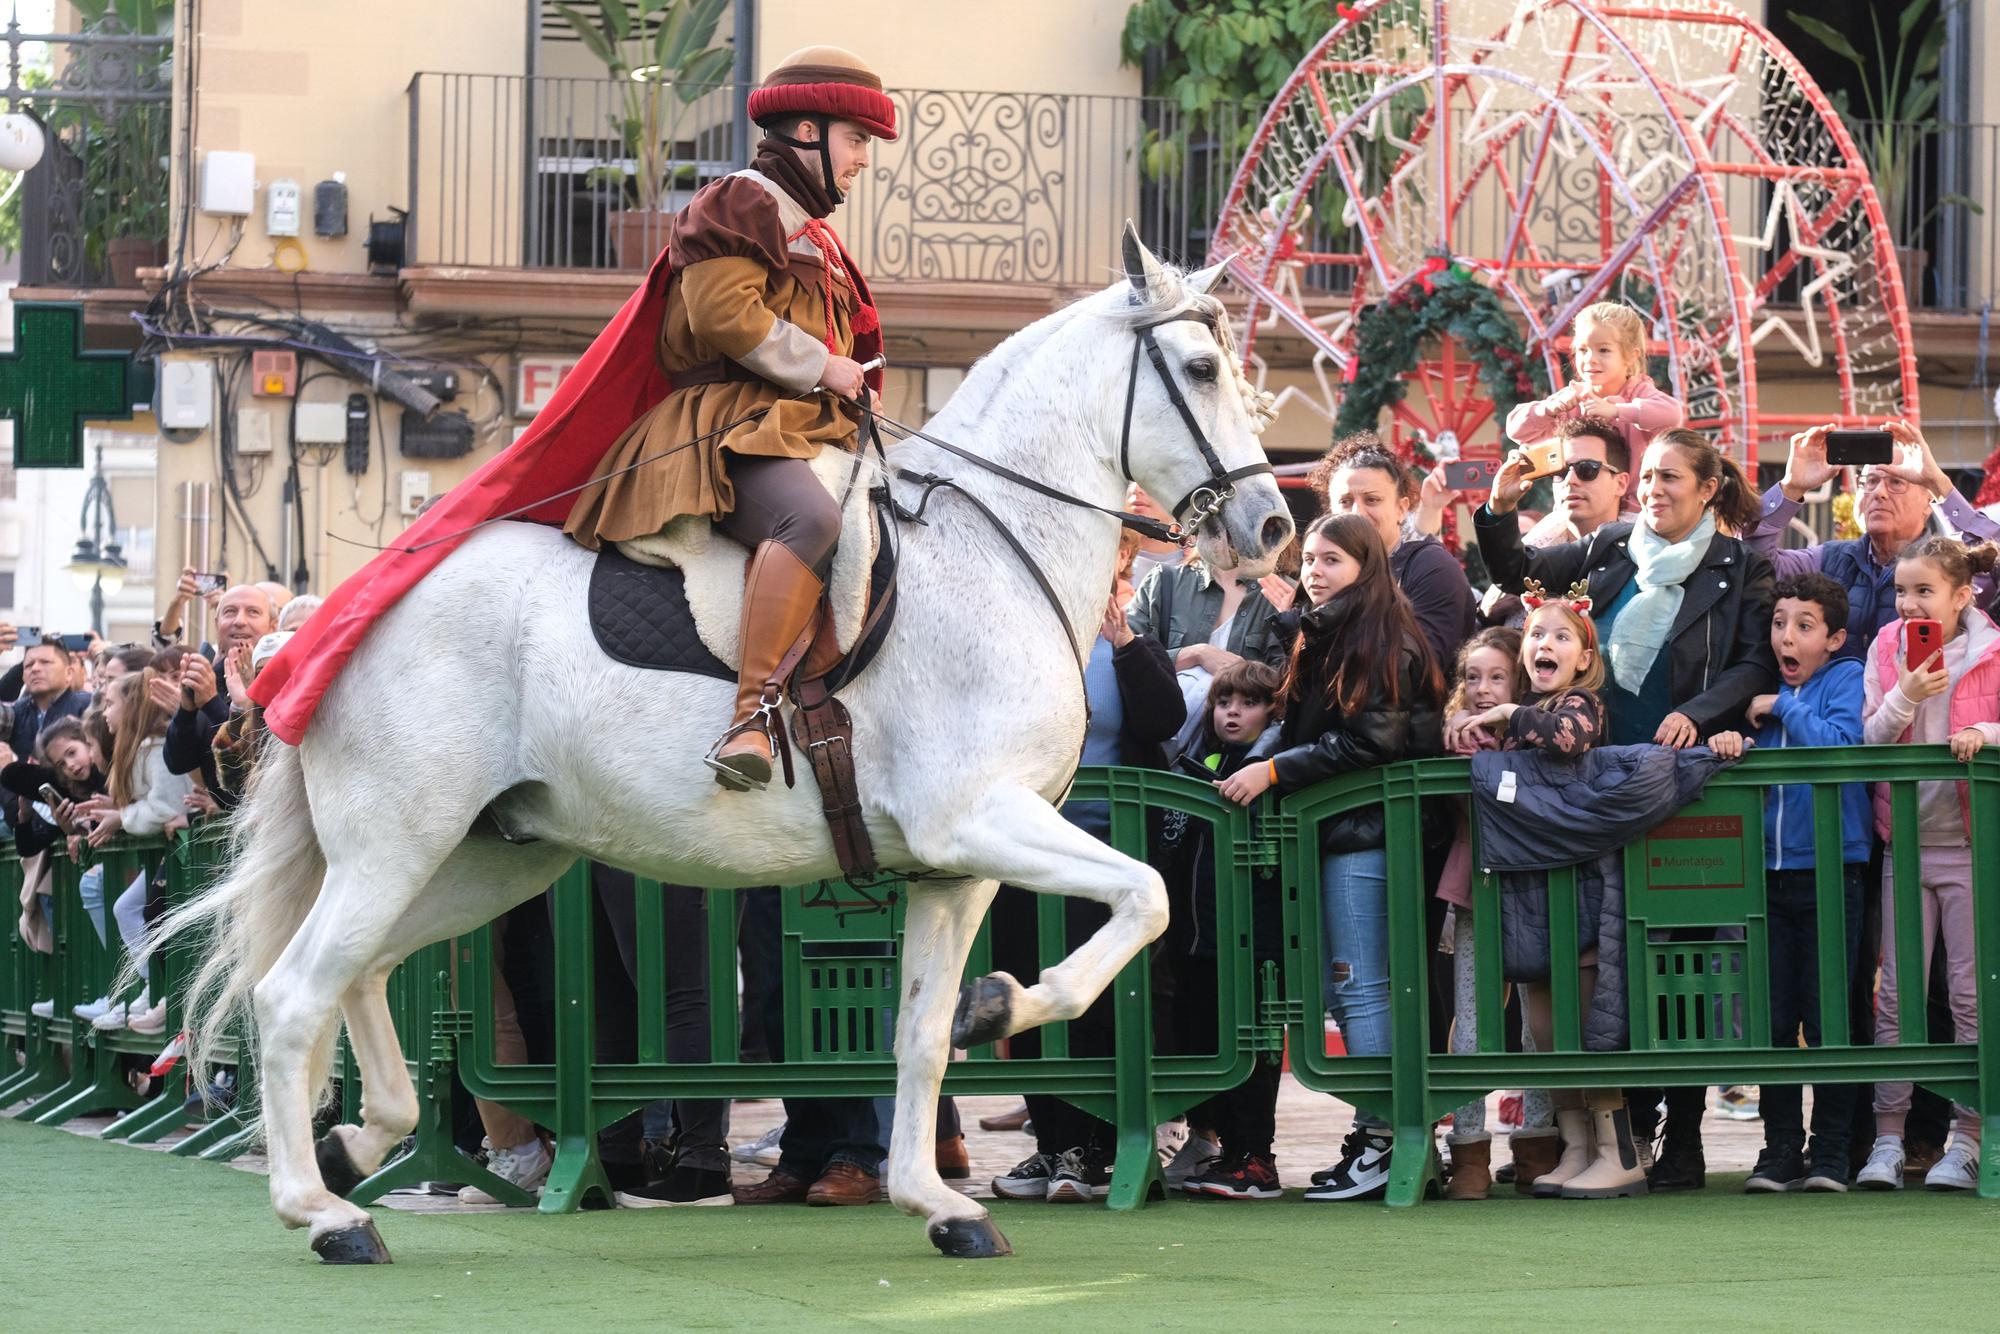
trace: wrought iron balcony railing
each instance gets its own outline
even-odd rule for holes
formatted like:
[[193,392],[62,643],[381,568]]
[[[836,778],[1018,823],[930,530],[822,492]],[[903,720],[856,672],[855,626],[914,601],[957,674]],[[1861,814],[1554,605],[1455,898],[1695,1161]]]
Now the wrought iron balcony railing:
[[[1118,229],[1129,216],[1166,255],[1199,262],[1235,162],[1215,139],[1188,130],[1175,108],[1162,100],[1103,96],[903,90],[896,93],[902,136],[871,149],[871,162],[836,221],[843,238],[871,279],[1097,285],[1116,275]],[[732,89],[713,88],[685,103],[668,87],[657,90],[655,148],[633,143],[619,127],[629,122],[628,89],[609,80],[423,72],[408,85],[411,264],[589,268],[642,266],[662,244],[664,218],[698,187],[736,168],[731,156]],[[639,201],[636,182],[659,181],[659,199]],[[1174,171],[1147,171],[1151,158],[1171,154]]]

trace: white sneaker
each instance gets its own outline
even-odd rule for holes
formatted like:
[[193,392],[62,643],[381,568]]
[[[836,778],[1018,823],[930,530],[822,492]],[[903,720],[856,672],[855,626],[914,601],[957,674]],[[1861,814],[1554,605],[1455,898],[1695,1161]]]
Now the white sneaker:
[[1978,1155],[1975,1147],[1954,1140],[1941,1158],[1926,1174],[1924,1183],[1928,1190],[1975,1190],[1978,1183]]
[[1855,1184],[1868,1190],[1901,1190],[1904,1186],[1905,1153],[1902,1137],[1893,1135],[1880,1135],[1875,1141],[1867,1161],[1855,1178]]
[[121,1003],[113,1006],[94,1020],[92,1026],[96,1031],[109,1032],[122,1031],[127,1025],[128,1007]]
[[107,995],[92,1001],[74,1006],[72,1011],[76,1018],[92,1023],[114,1009],[114,1000]]
[[[540,1139],[536,1138],[524,1145],[509,1149],[489,1147],[487,1167],[491,1173],[537,1197],[552,1167],[552,1159]],[[467,1204],[498,1204],[503,1202],[476,1186],[466,1185],[458,1191],[459,1202]]]
[[47,1020],[53,1020],[55,1003],[52,998],[33,1002],[30,1008],[32,1015]]
[[778,1166],[780,1158],[779,1143],[785,1125],[781,1123],[749,1143],[739,1145],[730,1150],[730,1156],[737,1161],[773,1168]]
[[1221,1147],[1217,1140],[1205,1135],[1190,1133],[1180,1147],[1164,1165],[1163,1174],[1167,1189],[1178,1190],[1189,1177],[1199,1174],[1213,1160],[1221,1157]]

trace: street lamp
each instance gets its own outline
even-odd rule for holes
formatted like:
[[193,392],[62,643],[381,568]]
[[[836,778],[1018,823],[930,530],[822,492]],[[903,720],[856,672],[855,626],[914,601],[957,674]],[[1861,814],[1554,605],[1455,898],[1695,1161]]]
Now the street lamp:
[[89,593],[92,631],[101,637],[104,632],[103,614],[106,596],[115,596],[122,589],[127,565],[116,537],[117,528],[111,492],[103,472],[103,445],[98,445],[96,470],[87,487],[80,516],[81,533],[71,560],[66,567],[79,590]]

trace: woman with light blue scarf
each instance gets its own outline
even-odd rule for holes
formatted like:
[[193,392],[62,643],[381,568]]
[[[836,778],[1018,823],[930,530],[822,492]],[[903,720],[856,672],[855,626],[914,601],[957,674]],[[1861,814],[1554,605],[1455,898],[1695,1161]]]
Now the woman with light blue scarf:
[[[1775,581],[1770,563],[1733,536],[1754,530],[1762,508],[1737,465],[1697,432],[1681,429],[1658,435],[1643,455],[1639,480],[1640,518],[1601,527],[1583,542],[1525,551],[1513,510],[1526,488],[1527,463],[1517,451],[1502,467],[1489,500],[1474,516],[1480,549],[1499,586],[1518,594],[1530,578],[1557,594],[1585,579],[1609,673],[1602,696],[1608,712],[1608,739],[1612,745],[1654,743],[1683,749],[1738,725],[1751,698],[1777,689],[1778,677],[1769,634]],[[1707,1103],[1704,1088],[1665,1089],[1668,1112],[1664,1142],[1647,1180],[1652,1192],[1701,1188],[1706,1180],[1700,1126]],[[1627,1090],[1635,1136],[1650,1146],[1662,1090]]]
[[1605,525],[1584,541],[1531,550],[1524,547],[1514,510],[1526,488],[1527,461],[1518,451],[1508,457],[1475,521],[1480,550],[1498,586],[1517,594],[1529,578],[1556,594],[1587,580],[1594,619],[1610,672],[1604,692],[1611,744],[1655,743],[1681,748],[1742,725],[1744,708],[1755,695],[1775,691],[1778,678],[1769,642],[1774,580],[1770,564],[1734,536],[1754,529],[1761,506],[1737,464],[1693,430],[1673,430],[1659,435],[1642,456],[1638,520]]

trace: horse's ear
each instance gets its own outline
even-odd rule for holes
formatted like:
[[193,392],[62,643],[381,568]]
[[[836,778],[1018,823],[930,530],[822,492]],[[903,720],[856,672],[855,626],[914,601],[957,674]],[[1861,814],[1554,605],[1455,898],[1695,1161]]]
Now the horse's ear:
[[1162,266],[1142,242],[1132,221],[1128,219],[1124,227],[1122,247],[1125,273],[1138,301],[1148,301],[1152,299],[1154,283],[1162,277]]
[[1226,260],[1184,276],[1184,283],[1194,293],[1206,295],[1219,283],[1227,266]]

